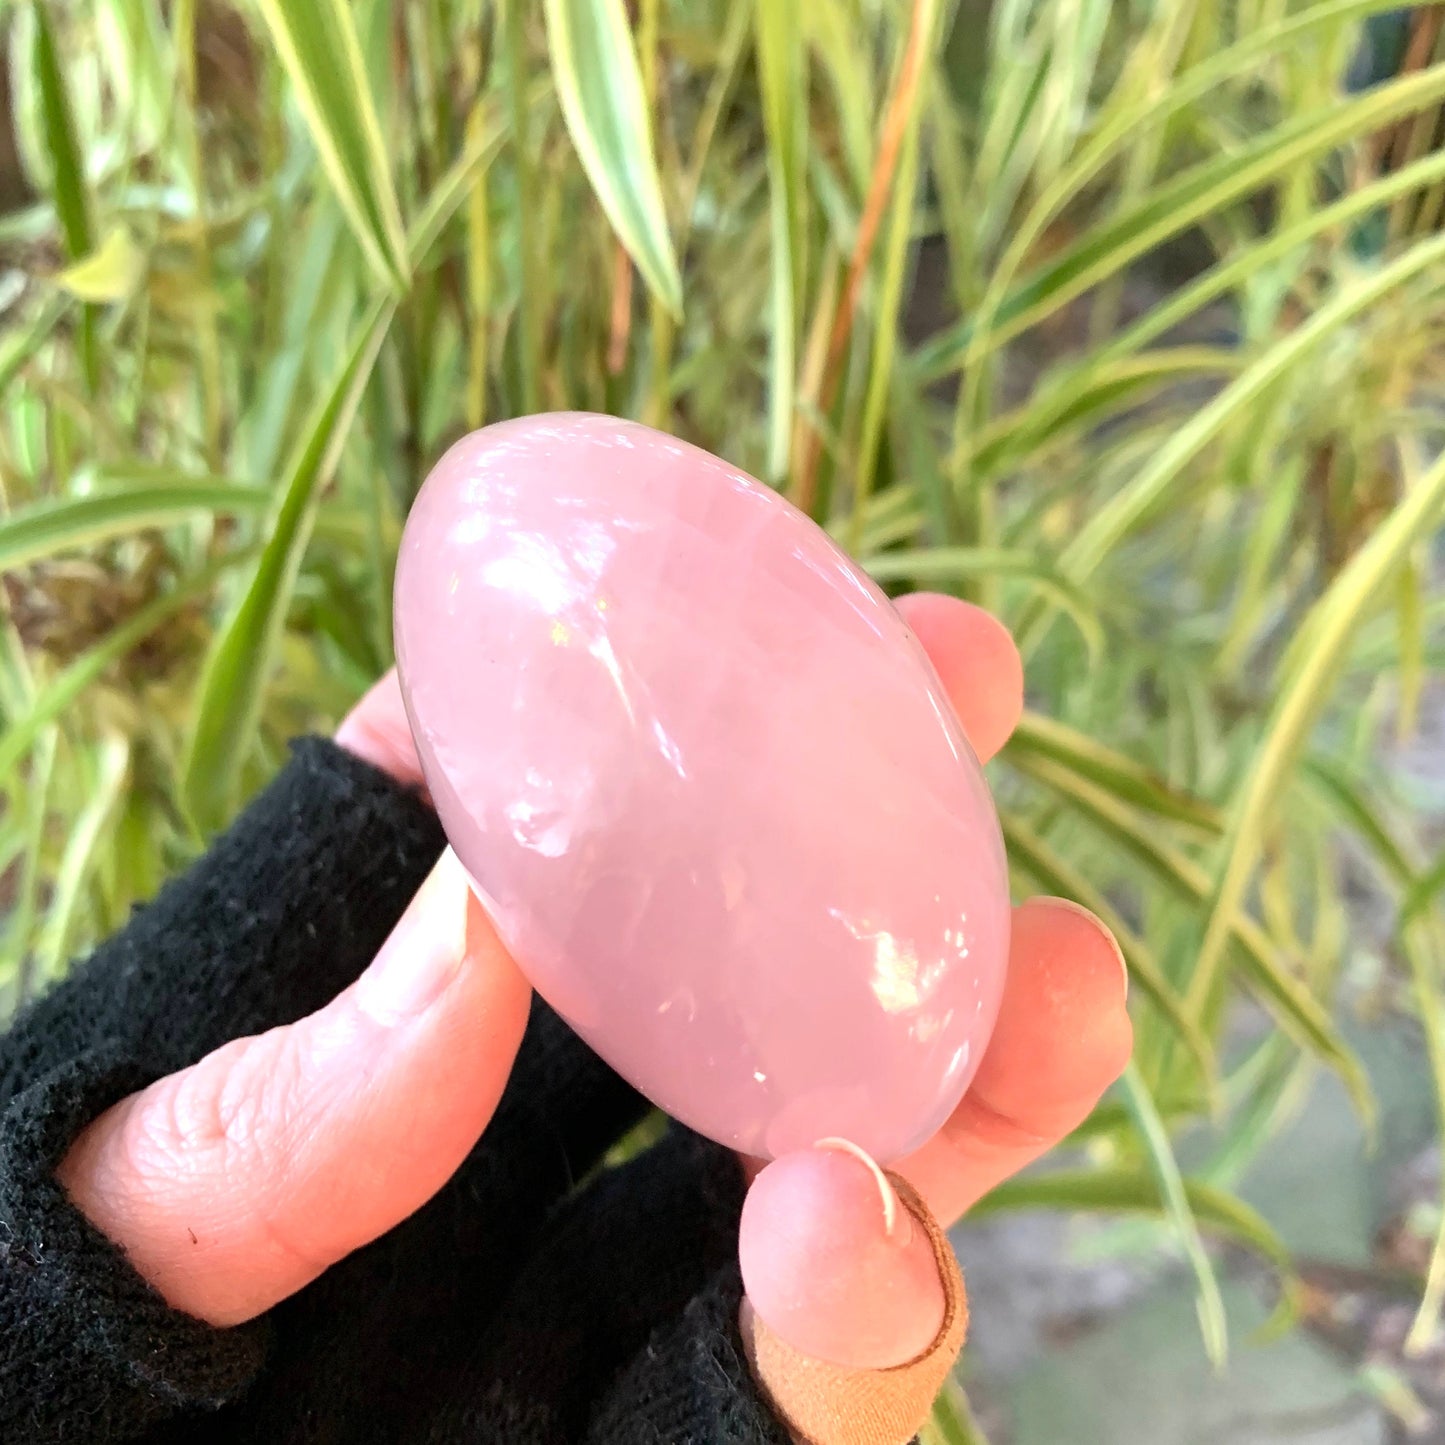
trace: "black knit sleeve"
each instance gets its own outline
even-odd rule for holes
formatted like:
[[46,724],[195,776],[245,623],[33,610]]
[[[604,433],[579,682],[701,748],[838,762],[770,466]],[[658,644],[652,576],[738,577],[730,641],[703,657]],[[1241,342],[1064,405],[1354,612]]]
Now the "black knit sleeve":
[[295,1020],[321,1006],[363,970],[434,862],[443,842],[438,824],[420,798],[327,741],[301,741],[284,771],[188,873],[170,885],[65,981],[21,1014],[0,1042],[0,1439],[38,1445],[51,1441],[111,1442],[133,1439],[170,1414],[220,1407],[248,1385],[266,1353],[267,1323],[219,1332],[168,1308],[69,1202],[53,1177],[55,1167],[83,1125],[130,1092],[193,1062],[231,1038]]
[[764,1400],[750,1374],[737,1324],[742,1295],[741,1279],[736,1264],[724,1265],[679,1314],[662,1323],[596,1403],[584,1445],[655,1445],[658,1441],[703,1442],[735,1442],[739,1445],[792,1445],[792,1437]]
[[737,1326],[741,1286],[736,1263],[737,1233],[745,1182],[732,1152],[674,1125],[661,1141],[628,1162],[603,1169],[558,1205],[468,1357],[455,1365],[452,1396],[416,1436],[439,1441],[518,1441],[597,1445],[715,1445],[790,1445],[789,1437],[750,1379]]

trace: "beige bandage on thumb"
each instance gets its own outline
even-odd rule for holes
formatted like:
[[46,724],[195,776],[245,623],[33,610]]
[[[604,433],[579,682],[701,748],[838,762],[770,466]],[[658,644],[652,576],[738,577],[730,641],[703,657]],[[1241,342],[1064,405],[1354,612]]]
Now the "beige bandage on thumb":
[[888,1178],[900,1200],[926,1231],[934,1250],[945,1293],[945,1319],[932,1344],[916,1359],[886,1370],[865,1370],[838,1366],[802,1354],[776,1336],[744,1300],[741,1316],[742,1335],[755,1379],[800,1445],[906,1445],[926,1421],[935,1399],[957,1359],[966,1332],[968,1312],[962,1275],[948,1238],[911,1185],[890,1172]]

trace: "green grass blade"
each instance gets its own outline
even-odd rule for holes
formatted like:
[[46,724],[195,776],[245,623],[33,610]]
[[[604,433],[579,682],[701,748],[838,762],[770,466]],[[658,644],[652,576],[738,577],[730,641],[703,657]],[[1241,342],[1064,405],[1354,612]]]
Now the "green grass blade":
[[1140,351],[1217,298],[1230,294],[1258,272],[1328,234],[1341,232],[1400,196],[1407,195],[1445,176],[1445,151],[1434,152],[1398,171],[1391,172],[1349,192],[1331,204],[1315,208],[1297,222],[1269,232],[1226,261],[1207,270],[1193,282],[1174,291],[1102,347],[1096,355],[1101,363]]
[[1419,873],[1402,897],[1399,910],[1401,927],[1407,927],[1436,906],[1445,888],[1445,850],[1431,864]]
[[78,906],[84,889],[91,876],[106,833],[122,800],[131,762],[131,741],[118,734],[110,734],[99,743],[86,803],[69,827],[61,862],[53,881],[51,895],[36,950],[37,972],[40,980],[55,977],[68,959]]
[[1130,407],[1142,405],[1181,381],[1229,377],[1242,369],[1245,363],[1237,349],[1182,346],[1158,349],[1141,356],[1123,356],[1104,366],[1088,363],[1033,396],[1022,406],[995,419],[981,431],[971,447],[971,464],[977,476],[986,477],[1018,465],[1023,456],[1071,436]]
[[[867,384],[864,397],[862,426],[855,463],[856,486],[850,531],[850,549],[856,551],[861,541],[866,501],[871,493],[890,393],[895,383],[895,357],[907,262],[912,242],[920,153],[920,124],[933,71],[922,64],[908,99],[904,133],[889,196]],[[923,38],[924,53],[932,53],[937,23],[936,0],[915,0],[915,12],[909,23]],[[902,41],[906,50],[911,40]]]
[[1196,1303],[1206,1353],[1216,1369],[1223,1369],[1228,1355],[1227,1323],[1218,1281],[1202,1239],[1168,1132],[1151,1094],[1135,1063],[1129,1062],[1123,1077],[1124,1095],[1140,1135],[1156,1181],[1165,1213],[1173,1226],[1196,1279],[1198,1293]]
[[934,1405],[930,1418],[919,1433],[919,1445],[988,1445],[988,1440],[978,1423],[963,1388],[951,1375],[944,1385]]
[[622,0],[546,0],[547,31],[553,78],[570,135],[597,198],[650,289],[675,317],[682,315],[682,283],[669,229],[653,143],[652,128],[638,58]]
[[221,482],[188,482],[170,486],[153,486],[101,491],[86,495],[41,501],[0,518],[0,570],[20,567],[42,558],[102,542],[149,528],[160,528],[203,515],[221,516],[253,512],[267,505],[271,495],[267,489]]
[[4,938],[6,971],[15,975],[15,1000],[22,1004],[31,994],[30,965],[33,959],[32,947],[42,882],[42,856],[46,840],[58,743],[58,729],[52,726],[44,730],[34,751],[25,801],[24,854],[15,896],[8,908]]
[[805,66],[801,6],[755,0],[756,45],[764,131],[766,139],[770,210],[769,374],[767,480],[779,485],[787,475],[796,401],[798,316],[804,284],[802,215],[805,156],[805,116],[803,108]]
[[1338,760],[1314,754],[1303,763],[1302,772],[1308,783],[1318,790],[1324,801],[1342,824],[1369,846],[1385,876],[1395,888],[1407,891],[1418,882],[1418,865],[1377,808],[1369,802],[1357,781],[1349,776]]
[[[1435,920],[1418,919],[1400,931],[1399,946],[1407,966],[1425,1039],[1435,1096],[1437,1120],[1445,1128],[1445,1002],[1441,995],[1441,977],[1445,962],[1445,929]],[[1420,1353],[1437,1340],[1445,1301],[1445,1181],[1441,1183],[1439,1202],[1441,1215],[1433,1243],[1423,1294],[1405,1344],[1408,1353]]]
[[413,268],[422,265],[478,179],[496,158],[502,147],[506,132],[500,118],[494,111],[481,112],[469,131],[463,150],[436,185],[410,226],[406,251]]
[[1318,1066],[1313,1056],[1299,1054],[1284,1033],[1267,1035],[1250,1056],[1224,1082],[1229,1117],[1217,1144],[1197,1169],[1197,1177],[1218,1187],[1235,1188],[1265,1147],[1293,1121],[1309,1095]]
[[[34,5],[35,29],[33,64],[37,79],[45,141],[49,157],[52,194],[65,252],[72,264],[87,258],[96,246],[89,190],[80,150],[75,120],[46,4]],[[88,386],[93,393],[99,385],[99,357],[96,347],[94,307],[87,306],[82,310],[81,359]]]
[[95,246],[89,195],[75,122],[63,71],[57,56],[54,34],[46,5],[40,3],[34,7],[35,22],[34,65],[37,76],[46,144],[50,163],[53,200],[66,253],[73,263],[89,255]]
[[1231,811],[1217,887],[1186,1002],[1195,1018],[1202,1016],[1215,987],[1231,916],[1236,912],[1264,845],[1264,834],[1271,811],[1292,772],[1363,617],[1381,600],[1386,583],[1417,541],[1435,524],[1445,506],[1445,460],[1443,456],[1424,474],[1343,569],[1308,614],[1293,651],[1295,666],[1281,679],[1277,701],[1243,789]]
[[328,176],[362,250],[381,279],[399,293],[410,279],[405,236],[385,145],[349,0],[257,0],[302,110]]
[[257,568],[236,609],[218,631],[203,672],[196,707],[196,720],[186,758],[181,790],[193,822],[204,833],[214,832],[228,820],[238,800],[240,773],[257,729],[263,694],[300,566],[312,530],[319,493],[334,472],[344,440],[393,314],[392,303],[375,302],[316,411],[283,482],[277,512]]
[[49,298],[34,318],[27,324],[13,326],[0,340],[0,397],[4,396],[16,375],[34,357],[68,311],[72,302],[65,295],[56,295]]
[[1206,835],[1216,836],[1223,831],[1224,821],[1218,810],[1210,803],[1174,786],[1153,770],[1060,721],[1027,709],[1010,739],[1009,750],[1051,759],[1071,772],[1094,783],[1112,795],[1155,816],[1186,825]]
[[515,175],[516,202],[512,217],[512,240],[518,253],[521,291],[517,299],[517,398],[522,411],[530,414],[540,409],[543,381],[543,325],[552,282],[543,252],[537,211],[538,181],[531,145],[533,130],[526,101],[526,23],[530,8],[525,0],[497,0],[505,61],[504,81],[509,125],[509,147]]
[[[238,607],[217,635],[203,675],[182,788],[193,822],[204,831],[219,827],[234,809],[241,767],[258,722],[264,688],[304,553],[316,524],[317,497],[335,470],[343,444],[396,308],[391,301],[377,301],[358,328],[348,356],[314,414],[284,478],[274,523],[254,576]],[[500,129],[488,128],[448,170],[420,210],[403,249],[411,265],[425,256],[466,196],[471,179],[494,156],[501,141]]]

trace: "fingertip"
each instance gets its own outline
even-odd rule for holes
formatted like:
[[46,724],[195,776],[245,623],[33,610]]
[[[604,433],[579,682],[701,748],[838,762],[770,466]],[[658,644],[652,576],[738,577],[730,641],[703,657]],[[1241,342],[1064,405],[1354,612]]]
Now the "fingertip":
[[746,1293],[756,1314],[778,1336],[804,1355],[854,1369],[890,1369],[920,1356],[934,1343],[945,1317],[946,1298],[930,1236],[899,1201],[870,1163],[839,1147],[820,1147],[788,1154],[766,1166],[747,1194],[740,1225],[739,1256]]
[[1126,1004],[1129,985],[1128,967],[1122,951],[1111,930],[1090,910],[1070,899],[1038,895],[1014,907],[1011,936],[1011,952],[1016,951],[1043,966],[1065,960],[1071,979],[1098,1006]]
[[[996,1027],[971,1092],[985,1103],[1006,1099],[1010,1116],[1018,1116],[1022,1099],[1042,1132],[1053,1111],[1068,1115],[1092,1104],[1125,1067],[1132,1045],[1132,1028],[1126,1006],[1127,970],[1113,935],[1092,913],[1067,899],[1034,898],[1018,906],[1013,913],[1009,979]],[[1059,1048],[1060,1039],[1069,1039],[1068,1049]]]
[[924,648],[937,671],[971,746],[981,761],[986,761],[1000,750],[1016,726],[1023,707],[1023,665],[1020,653],[1005,625],[983,609],[948,595],[922,592],[897,598],[896,606]]

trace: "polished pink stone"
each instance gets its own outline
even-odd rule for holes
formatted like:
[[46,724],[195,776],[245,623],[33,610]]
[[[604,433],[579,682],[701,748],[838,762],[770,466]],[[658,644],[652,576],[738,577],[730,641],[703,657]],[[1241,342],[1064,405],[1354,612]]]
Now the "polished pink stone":
[[713,1138],[761,1157],[842,1135],[887,1162],[921,1144],[955,1108],[979,1062],[996,1015],[1005,970],[1009,913],[1004,853],[990,793],[930,663],[890,602],[820,529],[771,490],[699,449],[631,422],[562,413],[497,424],[457,442],[427,479],[405,529],[396,582],[396,644],[404,691],[426,779],[447,834],[510,950],[537,989],[612,1066],[666,1111]]

